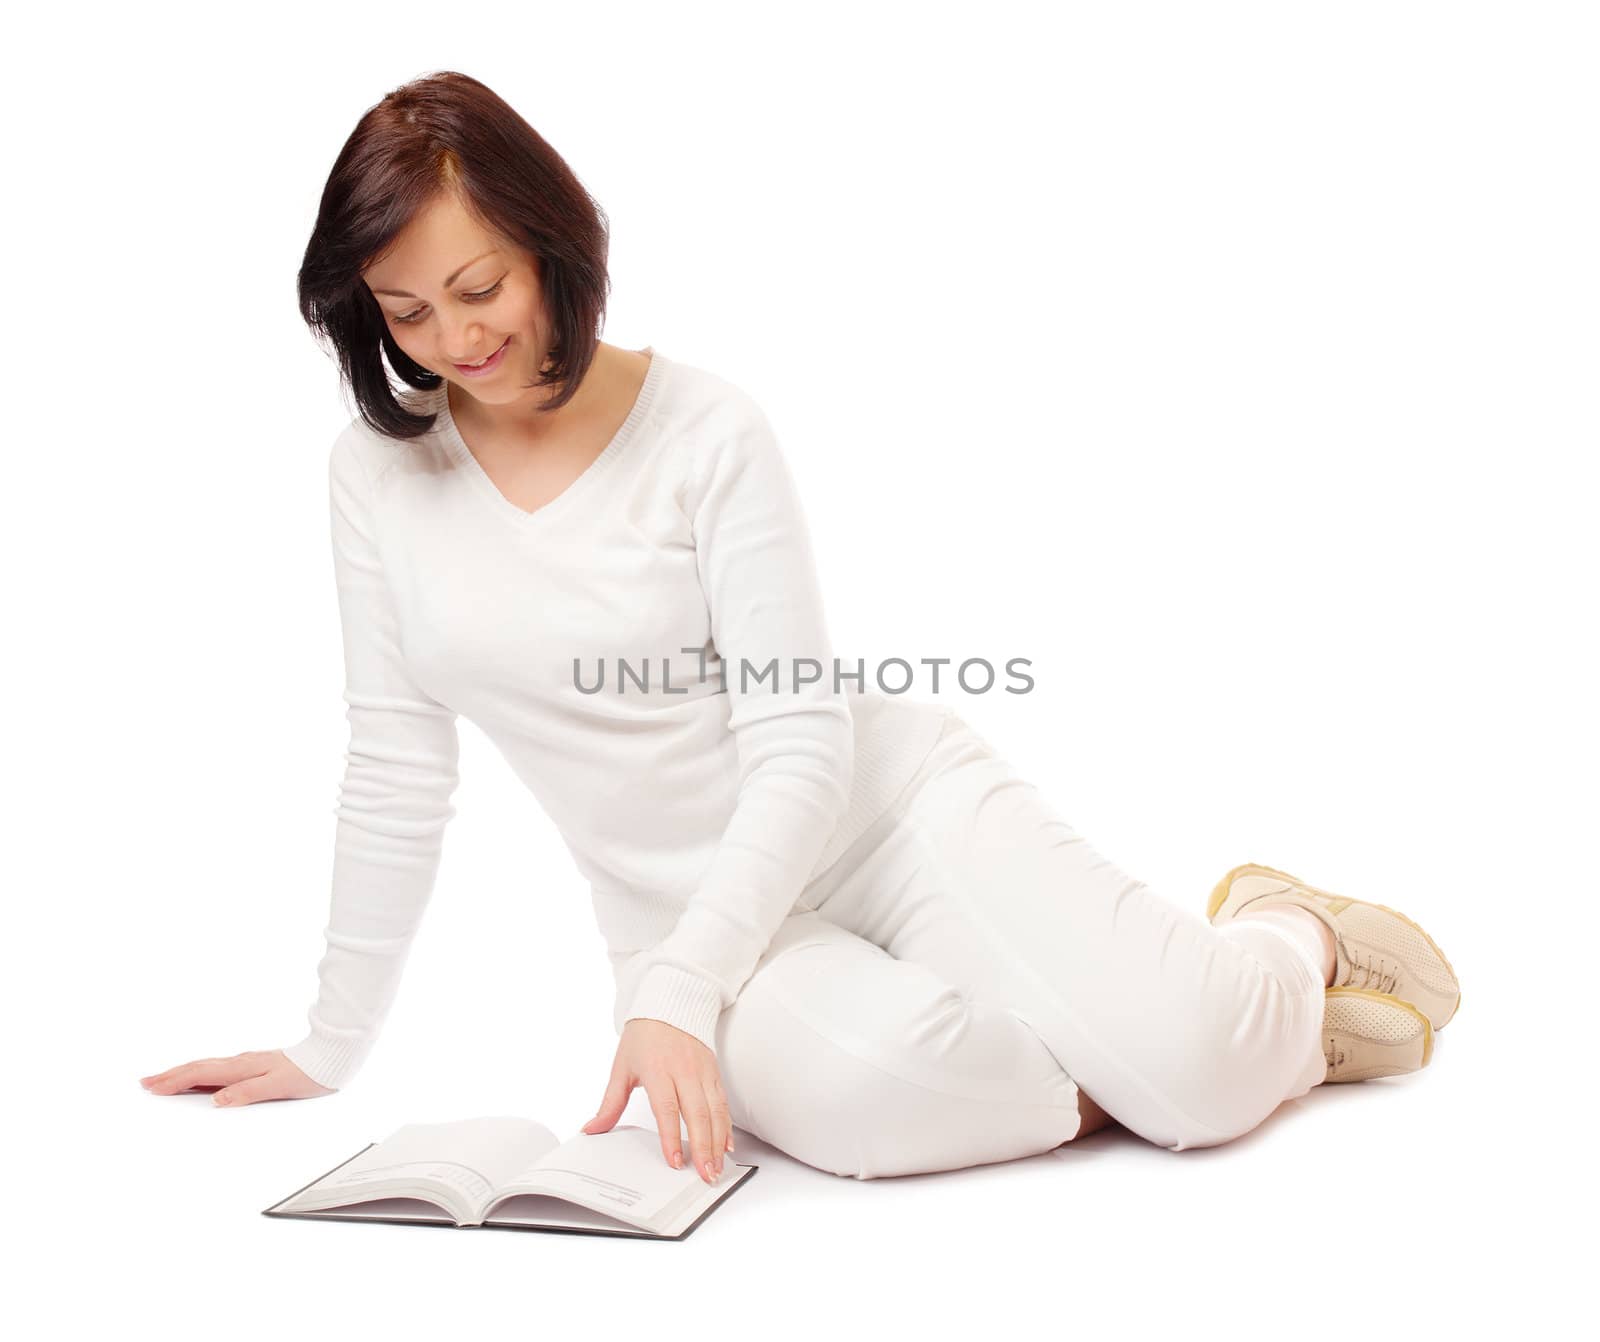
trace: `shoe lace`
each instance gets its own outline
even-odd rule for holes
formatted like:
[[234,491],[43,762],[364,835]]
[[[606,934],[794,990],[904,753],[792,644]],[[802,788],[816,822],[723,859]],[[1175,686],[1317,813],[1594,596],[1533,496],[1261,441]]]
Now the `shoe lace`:
[[[1341,986],[1353,986],[1391,994],[1396,986],[1400,971],[1400,964],[1391,964],[1375,952],[1369,952],[1364,960],[1351,956],[1351,968]],[[1359,974],[1360,982],[1355,981]]]

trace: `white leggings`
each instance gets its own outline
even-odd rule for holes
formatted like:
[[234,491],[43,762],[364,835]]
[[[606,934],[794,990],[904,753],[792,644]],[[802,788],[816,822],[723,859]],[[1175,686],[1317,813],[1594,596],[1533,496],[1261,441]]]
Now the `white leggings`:
[[815,1168],[863,1179],[984,1164],[1045,1152],[1079,1132],[1078,1084],[1113,1118],[1151,1143],[1174,1150],[1222,1144],[1254,1128],[1284,1100],[1303,1095],[1323,1079],[1323,976],[1308,947],[1268,919],[1240,919],[1219,927],[1163,898],[1104,859],[972,728],[951,711],[940,741],[896,804],[809,885],[717,1029],[719,1065],[734,1124]]

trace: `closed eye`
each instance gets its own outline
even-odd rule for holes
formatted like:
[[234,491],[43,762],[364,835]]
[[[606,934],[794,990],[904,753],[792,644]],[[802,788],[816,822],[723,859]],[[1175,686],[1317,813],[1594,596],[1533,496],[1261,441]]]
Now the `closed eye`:
[[[471,302],[483,301],[494,296],[503,287],[503,278],[485,290],[468,293],[463,295],[464,299]],[[420,316],[424,309],[419,308],[393,318],[396,322],[411,324],[420,320]]]

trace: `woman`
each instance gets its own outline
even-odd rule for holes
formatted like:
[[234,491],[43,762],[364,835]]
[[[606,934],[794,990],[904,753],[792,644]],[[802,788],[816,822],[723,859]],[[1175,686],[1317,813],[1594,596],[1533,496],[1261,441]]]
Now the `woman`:
[[618,1047],[599,1111],[584,1131],[609,1130],[637,1085],[645,1086],[668,1162],[683,1166],[682,1126],[699,1177],[717,1179],[736,1124],[819,1168],[862,1178],[959,1167],[1039,1153],[1114,1121],[1173,1151],[1230,1141],[1315,1084],[1417,1070],[1460,999],[1451,967],[1422,929],[1384,907],[1330,895],[1275,869],[1246,864],[1222,878],[1204,920],[1165,901],[1096,854],[974,730],[949,709],[862,691],[862,669],[832,659],[801,503],[769,422],[745,392],[690,364],[597,341],[608,286],[605,218],[564,163],[514,111],[475,80],[445,72],[397,89],[363,117],[334,165],[299,278],[303,317],[334,349],[360,409],[330,453],[331,520],[346,664],[351,743],[339,802],[330,921],[309,1034],[286,1049],[191,1062],[142,1081],[161,1095],[214,1085],[219,1105],[325,1094],[348,1083],[374,1043],[432,888],[457,776],[457,715],[479,723],[536,795],[587,876],[615,975]]

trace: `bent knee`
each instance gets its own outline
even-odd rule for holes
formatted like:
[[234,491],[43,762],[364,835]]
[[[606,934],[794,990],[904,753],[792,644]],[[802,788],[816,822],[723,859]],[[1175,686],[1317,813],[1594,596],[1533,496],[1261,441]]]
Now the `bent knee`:
[[1077,1088],[1038,1040],[1015,1016],[969,1002],[953,989],[929,994],[919,1010],[900,1015],[881,1002],[877,1015],[840,1021],[772,991],[741,999],[726,1038],[726,1082],[738,1124],[812,1168],[861,1180],[949,1170],[1038,1154],[1071,1139],[1080,1126]]

